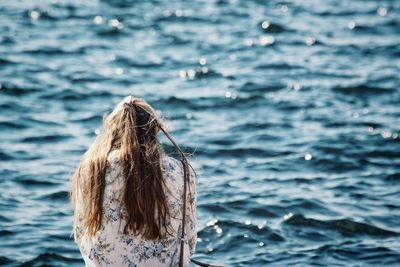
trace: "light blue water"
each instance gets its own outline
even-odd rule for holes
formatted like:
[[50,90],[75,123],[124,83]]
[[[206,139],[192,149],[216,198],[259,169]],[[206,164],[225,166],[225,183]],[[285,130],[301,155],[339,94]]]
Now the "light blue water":
[[194,154],[194,162],[198,169],[200,237],[195,258],[235,266],[400,266],[400,141],[399,137],[400,119],[400,1],[263,1],[259,0],[205,1],[33,1],[21,0],[0,2],[0,266],[82,266],[83,262],[71,237],[72,212],[68,200],[69,179],[80,157],[94,139],[96,129],[100,127],[103,115],[126,95],[133,94],[144,98],[164,114],[177,141]]

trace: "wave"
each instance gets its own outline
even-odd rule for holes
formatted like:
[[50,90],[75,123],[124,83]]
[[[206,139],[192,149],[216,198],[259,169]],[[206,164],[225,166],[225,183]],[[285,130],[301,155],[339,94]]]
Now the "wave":
[[271,33],[273,34],[282,33],[288,30],[282,25],[277,23],[268,22],[267,24],[265,21],[263,21],[259,23],[261,30],[266,33]]
[[25,262],[21,265],[20,264],[21,267],[36,266],[60,266],[61,263],[68,264],[79,264],[77,263],[83,264],[83,260],[79,258],[75,258],[63,256],[57,253],[47,252],[45,253],[39,254],[38,256],[30,260]]
[[54,201],[68,201],[69,197],[69,192],[65,191],[59,191],[55,192],[41,196],[38,198],[39,200]]
[[[114,96],[114,94],[108,91],[102,91],[84,92],[86,93],[81,92],[77,92],[76,90],[69,89],[67,90],[62,90],[61,92],[55,93],[54,92],[42,94],[40,97],[43,100],[68,100],[72,101],[77,100],[85,100],[93,98],[106,98]],[[86,77],[67,77],[72,80],[79,81],[77,80],[82,81],[88,79],[87,81],[93,80],[94,81],[99,81],[99,79],[92,77],[84,78]],[[103,79],[102,77],[100,80]]]
[[392,93],[396,91],[392,88],[379,87],[362,84],[361,85],[349,86],[344,86],[334,87],[333,90],[340,93],[344,94],[355,95],[370,95],[383,94]]
[[358,244],[352,241],[344,242],[343,243],[324,245],[312,250],[304,250],[304,252],[309,253],[314,253],[316,254],[315,258],[317,259],[326,260],[327,256],[336,258],[338,257],[344,260],[349,259],[355,259],[360,262],[373,266],[396,266],[400,259],[400,254],[396,251],[394,251],[383,246]]
[[[203,239],[208,238],[218,238],[218,231],[215,231],[220,227],[222,235],[231,237],[231,239],[239,238],[243,239],[243,234],[248,234],[250,239],[257,240],[266,238],[267,240],[280,242],[286,239],[276,231],[271,229],[264,225],[262,226],[244,222],[244,223],[239,222],[231,220],[216,220],[209,225],[202,229],[198,232],[198,236]],[[239,244],[233,240],[232,244]]]
[[73,137],[71,135],[57,134],[51,134],[53,135],[49,135],[33,136],[27,137],[20,139],[21,142],[26,143],[51,143],[63,141],[69,139]]
[[[240,87],[239,91],[248,92],[254,92],[259,93],[272,92],[278,91],[286,87],[287,86],[281,83],[276,83],[260,84],[252,82],[247,82]],[[266,66],[259,66],[260,68],[264,68]]]
[[1,84],[0,91],[7,95],[12,96],[19,96],[26,95],[38,92],[41,90],[39,88],[35,88],[32,86],[26,85],[25,87],[17,86],[9,82],[6,82]]
[[392,231],[384,229],[379,228],[368,224],[357,222],[347,219],[333,220],[325,221],[309,218],[307,218],[300,214],[296,214],[285,221],[286,224],[298,227],[301,226],[322,229],[328,229],[340,232],[342,234],[347,236],[362,235],[367,235],[381,237],[392,237],[399,236],[399,233]]
[[262,218],[274,218],[278,217],[277,210],[272,207],[263,207],[258,203],[254,201],[247,199],[241,200],[229,201],[214,203],[208,203],[200,206],[201,208],[207,210],[213,214],[224,214],[222,213],[228,214],[233,212],[238,215],[248,218],[255,218],[253,217]]
[[23,176],[16,177],[15,180],[18,183],[24,186],[28,186],[30,187],[32,186],[45,187],[58,185],[58,183],[33,176],[25,175],[21,175]]
[[10,236],[11,235],[16,234],[14,232],[7,230],[0,230],[0,237]]
[[0,128],[19,129],[26,129],[30,127],[26,125],[19,122],[13,121],[1,121],[0,124]]
[[[0,58],[0,66],[8,65],[17,64],[17,63],[11,60],[3,58]],[[3,87],[3,83],[2,86],[0,88],[1,90]]]
[[126,56],[118,55],[114,61],[116,64],[120,64],[126,67],[139,68],[145,69],[152,68],[156,68],[162,66],[162,64],[154,62],[144,62],[140,60],[135,60]]
[[9,161],[14,159],[14,157],[8,153],[4,152],[5,151],[0,151],[0,160],[3,161]]
[[12,259],[5,256],[0,256],[0,265],[3,265],[10,264],[15,262],[16,261]]
[[9,223],[14,221],[8,217],[1,215],[0,216],[0,221],[2,222],[4,222]]
[[385,176],[385,180],[389,182],[397,183],[400,182],[400,172],[396,172]]

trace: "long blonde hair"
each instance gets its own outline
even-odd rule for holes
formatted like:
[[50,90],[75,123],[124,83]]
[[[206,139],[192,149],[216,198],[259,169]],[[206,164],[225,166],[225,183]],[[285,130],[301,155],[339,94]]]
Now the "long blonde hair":
[[[127,211],[127,217],[124,232],[131,232],[135,234],[139,234],[148,239],[162,239],[168,231],[166,226],[169,215],[165,192],[165,181],[163,177],[161,161],[163,150],[157,138],[157,134],[161,129],[171,141],[177,150],[182,152],[166,131],[154,110],[147,102],[139,98],[129,96],[119,103],[112,112],[104,120],[103,126],[104,132],[99,135],[84,155],[72,178],[71,198],[75,214],[77,216],[75,207],[78,193],[83,206],[83,212],[82,216],[89,236],[94,236],[101,226],[102,220],[102,207],[105,184],[105,177],[107,166],[107,158],[110,152],[115,149],[119,149],[119,160],[122,173],[126,181],[125,191],[123,193],[122,201]],[[186,156],[182,153],[184,168],[188,170]]]

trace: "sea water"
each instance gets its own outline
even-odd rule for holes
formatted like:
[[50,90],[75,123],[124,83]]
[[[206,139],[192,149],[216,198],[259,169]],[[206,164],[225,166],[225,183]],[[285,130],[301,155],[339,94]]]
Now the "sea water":
[[[83,261],[71,236],[72,212],[68,197],[69,180],[81,157],[101,129],[103,115],[127,95],[141,96],[161,112],[177,142],[190,153],[198,174],[199,228],[196,259],[233,266],[400,266],[400,260],[400,75],[400,1],[339,0],[335,1],[261,0],[138,1],[114,0],[63,1],[59,0],[37,1],[0,1],[0,266],[83,266]],[[173,148],[161,137],[170,152]]]

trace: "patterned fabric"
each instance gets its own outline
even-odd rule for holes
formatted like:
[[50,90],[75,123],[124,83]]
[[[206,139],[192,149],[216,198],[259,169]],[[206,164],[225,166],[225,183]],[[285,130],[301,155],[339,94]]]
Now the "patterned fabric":
[[[93,239],[87,236],[85,226],[81,215],[82,207],[78,198],[76,210],[77,215],[74,224],[74,239],[78,246],[87,266],[127,266],[131,267],[160,266],[178,266],[180,251],[180,237],[183,201],[183,171],[181,162],[168,156],[163,156],[163,168],[167,187],[166,196],[171,217],[167,224],[172,231],[171,236],[161,240],[147,240],[139,236],[124,234],[123,231],[126,221],[127,212],[120,201],[124,184],[124,177],[119,174],[119,163],[117,151],[113,151],[108,157],[109,163],[106,174],[106,183],[104,195],[101,227]],[[185,266],[189,266],[189,260],[195,249],[197,237],[196,207],[197,203],[195,179],[191,171],[190,184],[187,197],[187,209],[186,213],[184,258]]]

